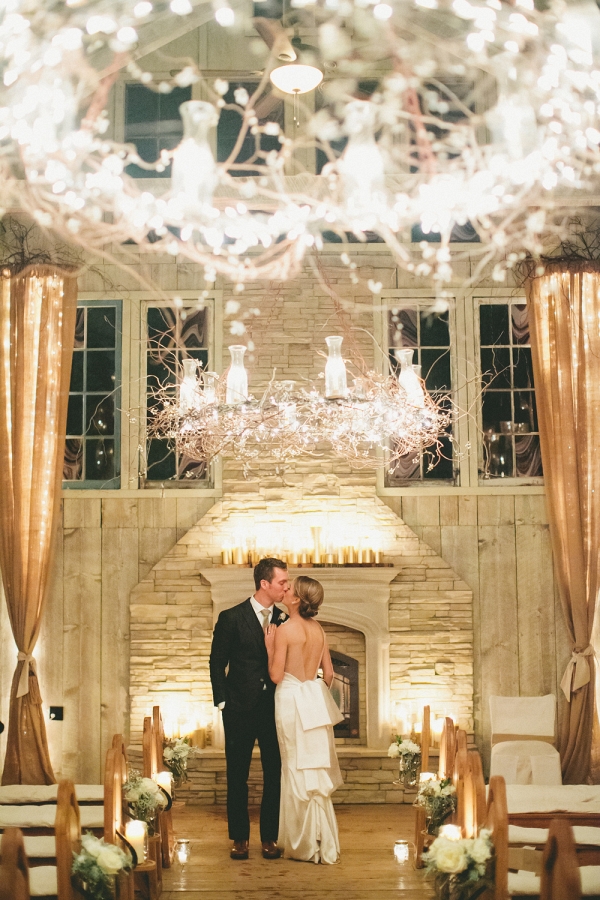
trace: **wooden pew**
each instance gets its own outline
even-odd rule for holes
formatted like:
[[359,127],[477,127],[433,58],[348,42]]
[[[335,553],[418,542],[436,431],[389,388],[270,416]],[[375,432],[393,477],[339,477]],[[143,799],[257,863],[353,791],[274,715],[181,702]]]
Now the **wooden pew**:
[[[104,840],[109,843],[124,847],[124,824],[126,819],[130,818],[126,802],[123,797],[122,787],[127,778],[126,761],[123,754],[123,744],[113,739],[113,745],[107,752],[105,766],[105,807]],[[118,890],[117,894],[118,900],[133,900],[136,885],[141,894],[149,900],[158,900],[161,890],[157,874],[157,865],[154,859],[146,860],[137,860],[133,873],[123,873],[119,878]]]
[[[171,808],[163,811],[160,817],[162,860],[162,864],[164,868],[169,868],[173,862],[175,850],[175,841]],[[155,742],[155,753],[157,772],[168,771],[163,759],[163,751],[165,739],[164,728],[159,706],[154,706],[152,720],[154,740]]]
[[[452,777],[454,773],[454,764],[456,753],[456,729],[452,718],[446,717],[441,737],[438,778]],[[423,807],[417,805],[415,819],[415,868],[421,868],[425,865],[422,857],[425,847],[431,843],[433,836],[425,835],[426,825],[426,813]],[[466,753],[466,732],[463,746]],[[461,754],[461,761],[464,762],[464,758]]]
[[24,845],[22,832],[17,828],[8,828],[3,832],[0,848],[0,900],[30,900],[29,883],[29,870]]
[[84,896],[74,885],[71,873],[74,853],[79,853],[81,849],[81,829],[79,808],[75,793],[74,783],[66,780],[59,783],[57,799],[57,807],[55,827],[56,847],[56,860],[58,895],[58,900],[79,900]]

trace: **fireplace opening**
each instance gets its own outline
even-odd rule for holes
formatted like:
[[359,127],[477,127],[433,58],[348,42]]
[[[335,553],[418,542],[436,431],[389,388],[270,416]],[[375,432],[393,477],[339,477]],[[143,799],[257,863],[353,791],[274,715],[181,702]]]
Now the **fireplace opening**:
[[344,720],[334,727],[335,737],[355,739],[360,738],[359,691],[359,664],[357,660],[338,651],[331,650],[331,656],[334,672],[334,677],[331,687],[332,695],[344,716]]

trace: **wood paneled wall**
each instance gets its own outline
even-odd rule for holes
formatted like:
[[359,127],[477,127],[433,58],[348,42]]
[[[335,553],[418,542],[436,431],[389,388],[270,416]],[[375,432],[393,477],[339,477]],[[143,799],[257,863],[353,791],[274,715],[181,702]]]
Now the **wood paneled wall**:
[[558,686],[570,655],[562,611],[555,590],[546,506],[543,492],[529,493],[525,487],[512,494],[485,495],[480,492],[455,496],[407,496],[382,498],[419,536],[443,557],[473,590],[474,650],[474,705],[476,738],[487,760],[489,754],[489,695],[537,695],[553,693],[559,698],[559,721],[566,705]]

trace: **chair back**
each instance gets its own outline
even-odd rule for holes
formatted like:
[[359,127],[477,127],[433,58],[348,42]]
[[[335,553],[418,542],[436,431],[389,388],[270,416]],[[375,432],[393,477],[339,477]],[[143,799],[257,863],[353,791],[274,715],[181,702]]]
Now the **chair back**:
[[421,771],[426,772],[428,771],[429,763],[429,754],[431,739],[431,719],[430,706],[426,705],[423,709],[421,743]]
[[62,780],[58,786],[55,827],[58,897],[62,900],[74,900],[81,897],[80,892],[74,888],[71,873],[74,853],[79,853],[81,849],[81,834],[80,815],[73,782],[68,780]]
[[452,777],[453,773],[456,750],[456,729],[453,720],[446,716],[441,738],[439,761],[439,778]]
[[578,866],[577,853],[572,826],[565,820],[553,819],[550,824],[549,835],[544,849],[541,880],[540,900],[581,900],[581,880]]
[[0,900],[30,900],[29,877],[29,869],[21,829],[10,827],[5,830],[2,836],[0,847],[1,860],[0,869]]
[[488,793],[485,826],[491,833],[491,837],[494,847],[495,881],[494,900],[506,900],[508,893],[508,816],[506,792],[506,786],[504,780],[501,776],[495,776],[490,779]]
[[123,814],[122,789],[122,776],[121,753],[112,747],[107,750],[105,765],[104,786],[104,841],[113,844],[117,844],[117,832],[122,830]]
[[151,717],[145,717],[143,728],[143,777],[152,778],[158,773],[158,763],[156,753],[156,741],[154,735],[153,722]]
[[555,740],[556,706],[556,696],[551,694],[540,697],[512,697],[490,696],[490,705],[491,727],[492,732],[491,745],[506,741],[531,740],[544,741],[553,744]]

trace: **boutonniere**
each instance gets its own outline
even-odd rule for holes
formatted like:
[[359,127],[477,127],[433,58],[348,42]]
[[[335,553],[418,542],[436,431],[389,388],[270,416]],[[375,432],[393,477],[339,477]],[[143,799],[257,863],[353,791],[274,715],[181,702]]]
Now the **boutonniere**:
[[278,624],[282,624],[288,617],[289,616],[285,613],[281,613],[281,614],[278,619]]

